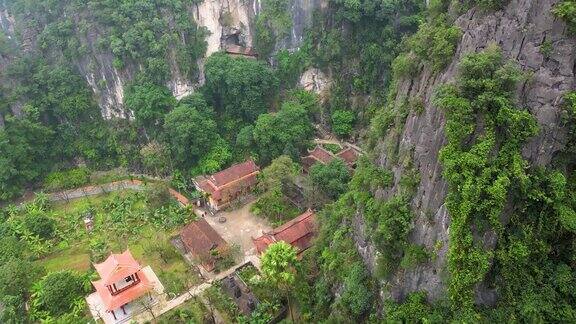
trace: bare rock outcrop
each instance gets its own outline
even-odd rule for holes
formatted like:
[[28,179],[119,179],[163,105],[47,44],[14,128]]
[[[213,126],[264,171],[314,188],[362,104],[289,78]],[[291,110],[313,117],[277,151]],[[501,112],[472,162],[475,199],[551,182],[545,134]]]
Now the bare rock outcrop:
[[[558,0],[511,0],[502,11],[486,12],[474,7],[458,18],[455,23],[462,30],[463,34],[452,63],[441,73],[433,73],[426,67],[416,75],[399,83],[396,103],[401,104],[407,98],[422,98],[426,109],[420,114],[410,113],[398,138],[400,156],[412,155],[414,168],[419,171],[421,180],[412,202],[415,219],[410,237],[411,242],[424,246],[435,255],[430,262],[408,271],[399,271],[388,283],[387,291],[392,298],[400,301],[410,292],[425,290],[431,300],[437,300],[445,295],[447,280],[446,258],[449,241],[450,219],[444,203],[448,187],[442,176],[442,167],[437,155],[446,142],[444,134],[445,119],[442,111],[431,104],[435,91],[440,84],[453,81],[456,75],[458,62],[467,53],[480,51],[492,43],[499,45],[505,58],[516,61],[518,65],[529,76],[517,89],[517,103],[528,109],[538,121],[541,133],[525,144],[522,154],[532,165],[547,165],[566,144],[566,130],[560,126],[562,95],[576,86],[576,39],[567,35],[565,24],[553,16],[549,11]],[[377,148],[379,164],[393,170],[397,183],[405,167],[387,155],[384,144],[387,139],[383,139]],[[477,303],[492,304],[497,297],[495,293],[479,285],[477,292]],[[485,246],[495,247],[497,238],[488,236],[484,238]],[[380,194],[384,198],[397,191],[398,182],[392,190]],[[552,50],[549,54],[542,48],[546,44],[551,44]],[[372,255],[367,261],[373,263],[376,256]]]

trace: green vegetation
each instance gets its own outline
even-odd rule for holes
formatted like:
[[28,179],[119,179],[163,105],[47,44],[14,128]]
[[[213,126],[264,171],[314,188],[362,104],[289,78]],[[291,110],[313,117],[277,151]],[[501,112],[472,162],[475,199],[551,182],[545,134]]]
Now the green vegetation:
[[149,82],[140,84],[136,82],[126,88],[124,103],[127,108],[133,111],[137,122],[148,130],[153,130],[156,126],[160,125],[164,115],[170,111],[175,106],[176,102],[169,89],[164,86],[157,85]]
[[441,306],[432,307],[426,300],[426,294],[423,292],[416,292],[408,295],[404,303],[400,304],[389,302],[386,305],[386,321],[392,323],[402,322],[409,323],[441,323],[445,321],[444,319],[443,310]]
[[243,126],[256,120],[259,115],[268,111],[277,90],[278,82],[271,69],[261,62],[244,58],[234,58],[222,53],[218,53],[213,55],[207,60],[205,70],[206,83],[205,88],[206,98],[215,107],[216,111],[224,120],[228,131],[232,132],[236,130],[238,126]]
[[49,273],[34,285],[31,304],[31,317],[36,320],[54,318],[66,314],[73,314],[74,317],[81,317],[86,306],[84,296],[89,290],[91,284],[86,276],[83,277],[79,274],[69,270]]
[[206,307],[201,300],[197,297],[193,297],[181,305],[177,308],[170,311],[162,315],[158,320],[158,324],[176,324],[199,323],[204,323],[208,321],[213,320],[213,315]]
[[263,0],[261,4],[262,9],[256,18],[255,27],[256,25],[255,42],[255,48],[261,56],[266,57],[270,55],[274,49],[276,42],[288,36],[289,36],[292,25],[292,18],[290,14],[290,2],[287,0]]
[[211,116],[209,112],[202,112],[193,106],[184,104],[179,106],[168,114],[166,117],[164,126],[166,139],[171,150],[174,161],[181,167],[189,167],[197,164],[200,159],[208,152],[217,138],[216,127],[216,123]]
[[[452,277],[449,290],[452,306],[456,310],[465,318],[472,318],[473,306],[473,288],[476,283],[483,279],[489,268],[490,253],[474,242],[470,225],[475,224],[481,228],[490,226],[502,234],[502,225],[499,218],[507,198],[507,194],[513,182],[521,183],[528,180],[524,170],[526,164],[520,154],[520,146],[528,138],[537,132],[536,123],[527,111],[515,108],[511,99],[513,89],[520,76],[519,72],[510,64],[505,64],[498,49],[493,47],[484,52],[467,56],[461,60],[458,83],[453,86],[445,86],[440,92],[435,103],[444,109],[447,115],[446,133],[448,138],[448,145],[441,150],[441,160],[444,166],[444,175],[451,189],[447,198],[447,205],[452,218],[450,235],[449,266]],[[478,116],[483,116],[485,124],[484,133],[473,137]]]
[[[408,46],[416,55],[421,60],[431,64],[433,69],[437,71],[444,69],[452,60],[458,42],[461,36],[461,32],[457,27],[448,25],[442,18],[437,18],[431,23],[426,23],[421,25],[417,33],[411,37],[408,42]],[[406,57],[395,63],[395,71],[405,76],[415,69],[411,66],[414,62],[407,62],[411,58]]]
[[80,187],[86,184],[90,181],[90,171],[84,167],[75,168],[64,171],[54,171],[47,175],[44,181],[44,188],[50,191],[56,191],[64,189],[70,189]]
[[315,163],[310,169],[309,174],[312,185],[332,199],[337,199],[339,196],[347,191],[347,185],[351,177],[351,173],[346,164],[342,160],[335,158],[327,164]]
[[[86,314],[84,297],[90,289],[90,280],[94,279],[89,263],[101,262],[112,252],[120,252],[129,247],[135,257],[144,266],[148,265],[152,267],[171,296],[180,294],[188,287],[199,282],[197,275],[191,272],[187,264],[170,243],[170,236],[193,217],[188,210],[180,208],[175,201],[165,195],[161,186],[152,186],[146,193],[126,191],[80,199],[49,205],[46,196],[41,195],[20,209],[10,207],[5,210],[6,215],[0,227],[2,234],[0,241],[3,251],[0,255],[0,272],[8,271],[18,265],[24,265],[6,277],[21,283],[21,287],[7,288],[0,279],[0,300],[7,300],[8,309],[1,314],[9,323],[12,318],[27,318],[25,311],[18,305],[30,298],[32,307],[29,314],[35,320],[50,318],[67,318],[76,322]],[[94,228],[89,234],[85,228],[83,220],[88,216],[93,218]],[[43,273],[48,274],[44,280],[38,281]],[[60,280],[64,288],[53,283]]]
[[224,317],[224,321],[229,322],[236,318],[240,315],[240,310],[232,298],[227,294],[223,290],[221,286],[221,282],[219,281],[214,283],[205,291],[204,296],[215,309]]
[[424,263],[429,260],[429,254],[424,247],[418,245],[412,244],[408,244],[404,252],[404,255],[400,263],[400,267],[404,269],[411,269],[419,264]]
[[255,150],[258,154],[259,159],[263,164],[267,164],[273,159],[281,155],[287,155],[295,159],[299,159],[300,154],[307,148],[313,135],[313,131],[308,112],[303,105],[295,101],[287,101],[282,106],[279,112],[275,113],[270,113],[261,115],[256,122],[253,133],[253,138],[255,146]]
[[263,279],[268,282],[274,287],[279,290],[282,295],[286,298],[291,320],[293,323],[294,319],[291,300],[293,287],[295,282],[298,263],[296,248],[283,241],[279,241],[269,245],[261,259],[262,263],[261,267],[262,269]]
[[334,133],[338,136],[343,137],[348,137],[351,133],[353,129],[354,116],[353,112],[349,111],[342,110],[338,110],[333,112],[332,117],[332,129]]
[[553,14],[558,17],[565,21],[568,27],[568,31],[573,34],[576,33],[576,1],[572,0],[563,0],[554,6],[552,10]]
[[269,166],[263,169],[259,179],[257,190],[261,195],[251,208],[252,212],[259,216],[267,218],[273,225],[279,225],[295,217],[299,212],[292,204],[284,194],[284,190],[286,186],[293,185],[296,177],[299,171],[299,167],[294,163],[290,157],[286,156],[281,156],[273,160]]
[[[361,320],[371,308],[375,299],[374,284],[365,267],[352,239],[352,231],[348,224],[352,219],[355,212],[354,208],[350,203],[350,195],[345,195],[336,202],[325,207],[318,215],[321,226],[319,235],[311,249],[305,252],[302,262],[302,269],[298,273],[298,278],[295,283],[296,296],[301,314],[301,319],[306,322],[328,321],[339,322],[349,322]],[[339,289],[340,293],[338,298],[332,293],[333,289]]]
[[204,38],[208,31],[196,26],[186,10],[190,5],[189,1],[177,0],[166,1],[156,0],[148,0],[136,2],[126,0],[118,1],[80,1],[56,2],[45,0],[32,3],[22,0],[10,2],[9,7],[18,15],[25,15],[35,23],[46,26],[38,37],[40,48],[45,51],[61,52],[66,59],[77,59],[86,52],[88,47],[94,44],[88,44],[86,39],[90,30],[99,30],[96,46],[101,50],[106,50],[114,55],[114,67],[122,69],[132,64],[140,64],[143,69],[142,74],[145,78],[158,84],[162,83],[168,78],[169,70],[167,56],[173,54],[183,75],[194,78],[197,72],[196,60],[204,54],[206,47]]

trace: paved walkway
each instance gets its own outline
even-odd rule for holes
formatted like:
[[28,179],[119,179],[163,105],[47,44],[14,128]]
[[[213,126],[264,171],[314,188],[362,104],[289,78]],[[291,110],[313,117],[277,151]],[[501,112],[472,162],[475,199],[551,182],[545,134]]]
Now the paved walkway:
[[[115,191],[125,190],[129,189],[134,190],[144,190],[148,183],[136,179],[131,180],[124,180],[98,185],[93,185],[57,192],[48,194],[48,198],[52,201],[61,201],[79,198],[107,193]],[[181,205],[186,206],[190,204],[190,201],[183,195],[177,191],[169,187],[169,191],[172,197],[176,199]]]
[[[251,262],[259,269],[260,262],[257,256],[247,256],[242,262],[218,274],[206,282],[200,284],[191,288],[186,292],[181,295],[162,304],[158,304],[156,308],[163,307],[154,311],[156,318],[169,311],[181,305],[192,298],[192,297],[199,296],[206,290],[211,287],[213,282],[220,280],[235,272],[239,268],[245,265],[246,263]],[[133,320],[139,323],[145,323],[154,320],[149,312],[144,312],[133,317],[132,320]],[[216,317],[220,317],[221,318],[218,314]]]
[[313,140],[314,143],[319,145],[326,144],[333,144],[338,145],[343,148],[347,146],[351,147],[357,151],[362,153],[365,154],[364,150],[356,145],[349,142],[342,142],[338,140],[334,139],[318,139],[318,138]]
[[[162,296],[162,300],[156,304],[153,312],[156,318],[169,311],[181,305],[193,297],[199,296],[216,281],[220,280],[235,272],[235,271],[250,261],[256,268],[260,270],[260,260],[256,255],[250,254],[244,256],[243,261],[228,269],[214,276],[207,281],[191,288],[186,292],[179,296],[165,302],[164,293],[158,294]],[[136,180],[123,180],[100,185],[94,185],[52,193],[48,195],[51,201],[60,201],[73,199],[102,194],[110,192],[129,189],[136,190],[143,190],[147,184],[144,181]],[[150,312],[146,311],[133,315],[132,320],[141,323],[149,322],[154,319]],[[169,188],[170,193],[181,205],[185,206],[190,205],[190,201],[184,196],[172,188]],[[261,231],[269,227],[263,224],[256,224],[254,233],[250,232],[250,235],[258,234]],[[223,323],[222,317],[216,312],[215,316],[217,320]],[[202,214],[202,210],[194,207],[196,214]],[[249,205],[243,207],[249,211]],[[201,299],[204,304],[208,301]],[[96,318],[98,314],[93,314]]]

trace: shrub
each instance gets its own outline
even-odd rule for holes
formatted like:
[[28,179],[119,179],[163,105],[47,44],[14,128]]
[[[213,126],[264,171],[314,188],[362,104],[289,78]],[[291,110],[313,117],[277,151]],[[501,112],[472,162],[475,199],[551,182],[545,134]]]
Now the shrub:
[[350,135],[353,129],[353,124],[355,117],[353,112],[344,110],[337,110],[332,113],[332,129],[335,134],[340,137],[346,137]]
[[400,263],[400,267],[404,269],[410,269],[417,265],[425,262],[429,259],[429,255],[425,248],[421,246],[413,244],[409,244],[405,250],[404,255]]
[[153,210],[159,209],[159,208],[168,206],[172,200],[172,196],[170,194],[169,189],[167,185],[163,183],[152,183],[147,186],[146,191],[146,196],[147,202],[149,207]]
[[56,223],[53,219],[47,216],[41,212],[36,213],[29,213],[25,216],[24,221],[26,227],[32,234],[37,235],[41,238],[45,239],[49,239],[53,238],[55,233]]
[[76,307],[80,305],[84,306],[84,295],[87,291],[86,286],[86,282],[83,277],[74,271],[67,270],[63,271],[51,273],[42,278],[38,283],[34,285],[32,299],[32,312],[35,318],[39,319],[51,316],[58,316],[75,311],[80,312],[84,311],[84,307]]
[[83,167],[62,171],[58,171],[52,172],[46,176],[44,182],[44,186],[47,190],[52,191],[60,190],[65,189],[70,189],[82,186],[86,184],[90,181],[90,172],[88,168]]
[[552,12],[555,16],[560,18],[565,21],[568,27],[569,32],[573,34],[576,33],[576,0],[565,0],[553,6]]
[[458,42],[461,36],[461,31],[458,27],[445,24],[442,19],[438,18],[435,24],[428,23],[422,24],[416,34],[409,39],[409,48],[421,59],[431,63],[434,70],[439,71],[445,68],[452,60]]
[[311,167],[309,175],[314,186],[318,188],[328,196],[335,199],[346,191],[348,187],[348,183],[351,178],[349,169],[343,161],[339,159],[333,159],[331,162],[325,165],[320,163],[315,164]]
[[419,62],[417,57],[410,53],[404,53],[397,56],[392,63],[392,69],[394,77],[397,81],[400,78],[414,76],[418,71],[418,66]]

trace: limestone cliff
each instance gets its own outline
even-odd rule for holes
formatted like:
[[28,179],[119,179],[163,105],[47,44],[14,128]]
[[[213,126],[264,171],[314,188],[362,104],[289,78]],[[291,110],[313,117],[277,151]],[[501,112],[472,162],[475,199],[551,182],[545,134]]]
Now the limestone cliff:
[[[131,118],[131,113],[123,108],[124,87],[142,67],[133,64],[129,64],[120,70],[113,65],[114,57],[110,50],[104,51],[98,47],[98,39],[104,32],[96,28],[90,28],[85,32],[75,35],[86,49],[85,54],[81,55],[74,63],[92,90],[105,118],[119,117],[124,118]],[[192,4],[187,7],[189,19],[193,21],[199,26],[205,27],[210,34],[205,39],[207,43],[206,57],[222,48],[227,44],[237,44],[248,47],[252,46],[254,19],[261,9],[261,4],[259,0],[242,1],[238,0],[206,0],[198,4]],[[10,12],[5,2],[0,1],[0,30],[4,33],[19,40],[19,49],[23,54],[37,50],[36,42],[38,34],[45,26],[34,24],[29,24],[26,15],[21,15],[17,17]],[[305,28],[311,25],[313,11],[322,3],[318,0],[293,0],[291,4],[292,30],[290,36],[277,42],[276,49],[286,48],[291,49],[296,48],[302,43]],[[181,98],[193,92],[195,88],[203,83],[203,58],[198,62],[199,72],[197,78],[191,79],[183,74],[176,60],[174,51],[169,51],[167,59],[170,70],[170,78],[166,85],[170,88],[175,97]],[[84,17],[73,17],[76,23]]]
[[[419,171],[421,180],[411,205],[415,215],[410,241],[425,246],[436,255],[430,262],[410,270],[396,273],[385,290],[393,299],[401,299],[410,292],[424,290],[433,301],[444,296],[447,276],[446,263],[450,225],[450,218],[444,203],[448,187],[442,176],[442,167],[438,158],[439,151],[446,143],[444,132],[445,120],[443,113],[431,103],[436,89],[441,84],[454,81],[460,58],[467,53],[480,51],[492,43],[498,44],[506,58],[514,61],[530,76],[517,88],[517,101],[534,115],[540,127],[540,134],[531,140],[523,149],[523,156],[534,165],[548,165],[551,160],[566,144],[566,130],[560,127],[562,94],[576,87],[576,39],[567,35],[566,26],[551,14],[550,9],[558,0],[510,0],[503,9],[495,12],[486,12],[474,7],[457,18],[455,24],[462,30],[463,34],[451,64],[440,73],[434,73],[425,65],[416,75],[399,81],[395,105],[400,105],[408,98],[422,98],[426,109],[420,114],[413,112],[409,114],[403,128],[399,134],[388,134],[377,147],[378,164],[392,170],[396,176],[394,188],[379,193],[384,198],[393,194],[398,188],[399,175],[405,171],[405,165],[395,161],[403,161],[405,157],[412,156],[414,168]],[[357,216],[357,240],[360,251],[368,264],[374,265],[375,253],[362,233],[362,218]],[[477,302],[491,304],[496,298],[495,292],[485,289],[480,285],[477,290]],[[398,143],[400,158],[396,159],[389,157],[384,144],[392,140]],[[486,248],[493,248],[496,243],[496,236],[487,232],[482,239]],[[553,49],[549,55],[544,54],[543,46],[545,42],[551,44]]]

